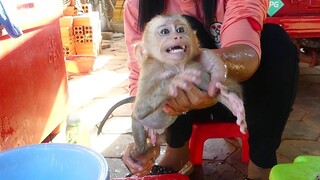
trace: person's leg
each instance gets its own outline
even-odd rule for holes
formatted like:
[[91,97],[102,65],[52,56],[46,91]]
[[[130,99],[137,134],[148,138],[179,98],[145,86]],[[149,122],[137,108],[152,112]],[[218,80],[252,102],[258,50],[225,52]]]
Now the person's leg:
[[182,169],[183,166],[189,161],[190,153],[189,149],[189,145],[188,140],[182,147],[174,148],[173,148],[169,146],[166,147],[165,153],[158,163],[158,165],[162,166],[169,167],[173,168],[173,170],[177,171],[177,172]]
[[270,168],[277,164],[276,151],[280,144],[283,131],[288,117],[291,112],[296,93],[298,75],[299,71],[298,62],[298,54],[296,48],[287,34],[280,26],[272,24],[266,24],[263,29],[261,36],[261,44],[262,54],[260,66],[257,71],[250,79],[243,83],[246,114],[246,118],[248,126],[249,135],[250,157],[250,161],[248,169],[248,177],[252,179],[268,179]]
[[158,165],[162,167],[167,167],[171,168],[175,171],[177,172],[181,170],[184,165],[189,161],[189,154],[190,154],[188,141],[191,135],[192,127],[192,116],[191,118],[192,111],[189,111],[186,115],[182,115],[178,117],[176,121],[170,126],[167,129],[165,133],[166,133],[166,138],[167,144],[165,152],[161,159],[159,160]]

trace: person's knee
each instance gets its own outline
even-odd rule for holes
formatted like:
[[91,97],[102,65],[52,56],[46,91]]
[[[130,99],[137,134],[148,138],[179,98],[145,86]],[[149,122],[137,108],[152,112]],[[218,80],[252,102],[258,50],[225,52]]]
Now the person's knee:
[[298,56],[298,52],[297,48],[288,34],[285,30],[284,28],[277,24],[273,24],[269,23],[270,24],[265,24],[261,33],[261,43],[262,57],[265,59],[274,60],[275,62],[279,62],[279,60],[286,60],[284,59],[290,60],[287,62],[296,63],[299,61]]
[[294,45],[291,39],[288,34],[281,26],[277,24],[273,24],[269,23],[270,24],[265,24],[261,33],[261,43],[268,43],[271,45],[273,45],[273,49],[275,49],[275,46],[280,48],[283,49],[289,45],[290,46]]
[[284,28],[277,24],[271,23],[268,23],[264,24],[262,32],[267,33],[271,35],[277,34],[282,35],[280,34],[284,35],[288,36],[288,35]]

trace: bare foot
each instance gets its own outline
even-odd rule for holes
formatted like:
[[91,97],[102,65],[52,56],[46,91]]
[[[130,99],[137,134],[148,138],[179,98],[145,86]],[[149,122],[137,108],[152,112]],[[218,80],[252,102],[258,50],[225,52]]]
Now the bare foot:
[[160,160],[158,164],[158,165],[163,166],[170,167],[174,169],[176,171],[180,171],[186,164],[189,160],[190,156],[189,147],[188,148],[189,144],[190,143],[186,142],[185,145],[179,148],[171,148],[168,146],[167,145],[165,153],[163,156]]
[[250,160],[248,167],[248,177],[249,179],[258,180],[269,180],[270,168],[262,168],[256,165],[251,161]]

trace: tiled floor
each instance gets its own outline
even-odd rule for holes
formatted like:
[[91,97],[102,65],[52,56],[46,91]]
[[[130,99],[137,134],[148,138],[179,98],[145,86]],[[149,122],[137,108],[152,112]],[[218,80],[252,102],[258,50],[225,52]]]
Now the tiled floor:
[[[127,144],[133,140],[130,134],[130,104],[122,106],[113,113],[112,118],[108,120],[99,136],[97,134],[97,126],[102,119],[109,108],[116,102],[123,98],[128,96],[127,80],[128,72],[126,65],[127,55],[123,37],[119,36],[110,41],[111,48],[103,50],[102,54],[97,60],[93,71],[89,74],[74,76],[70,76],[69,82],[70,104],[70,113],[75,113],[86,123],[90,130],[91,136],[91,148],[104,155],[109,165],[111,178],[123,177],[129,172],[121,160],[121,155]],[[278,151],[278,159],[280,163],[292,162],[295,157],[303,154],[320,155],[320,68],[318,67],[312,69],[304,67],[301,63],[301,75],[298,93],[293,109],[283,135],[283,140]],[[238,143],[234,141],[226,139],[210,139],[205,145],[204,159],[202,167],[197,167],[191,178],[198,180],[207,179],[232,180],[243,179],[246,175],[247,164],[241,163],[241,153]],[[52,142],[64,142],[64,133],[62,130]]]

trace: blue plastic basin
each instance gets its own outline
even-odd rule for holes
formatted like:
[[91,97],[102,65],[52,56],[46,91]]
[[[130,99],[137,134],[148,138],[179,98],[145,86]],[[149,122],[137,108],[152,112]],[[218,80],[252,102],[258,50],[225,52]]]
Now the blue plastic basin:
[[20,147],[1,152],[0,153],[0,179],[3,180],[109,180],[109,174],[107,162],[102,155],[84,146],[69,144],[46,143],[44,144],[39,144]]

